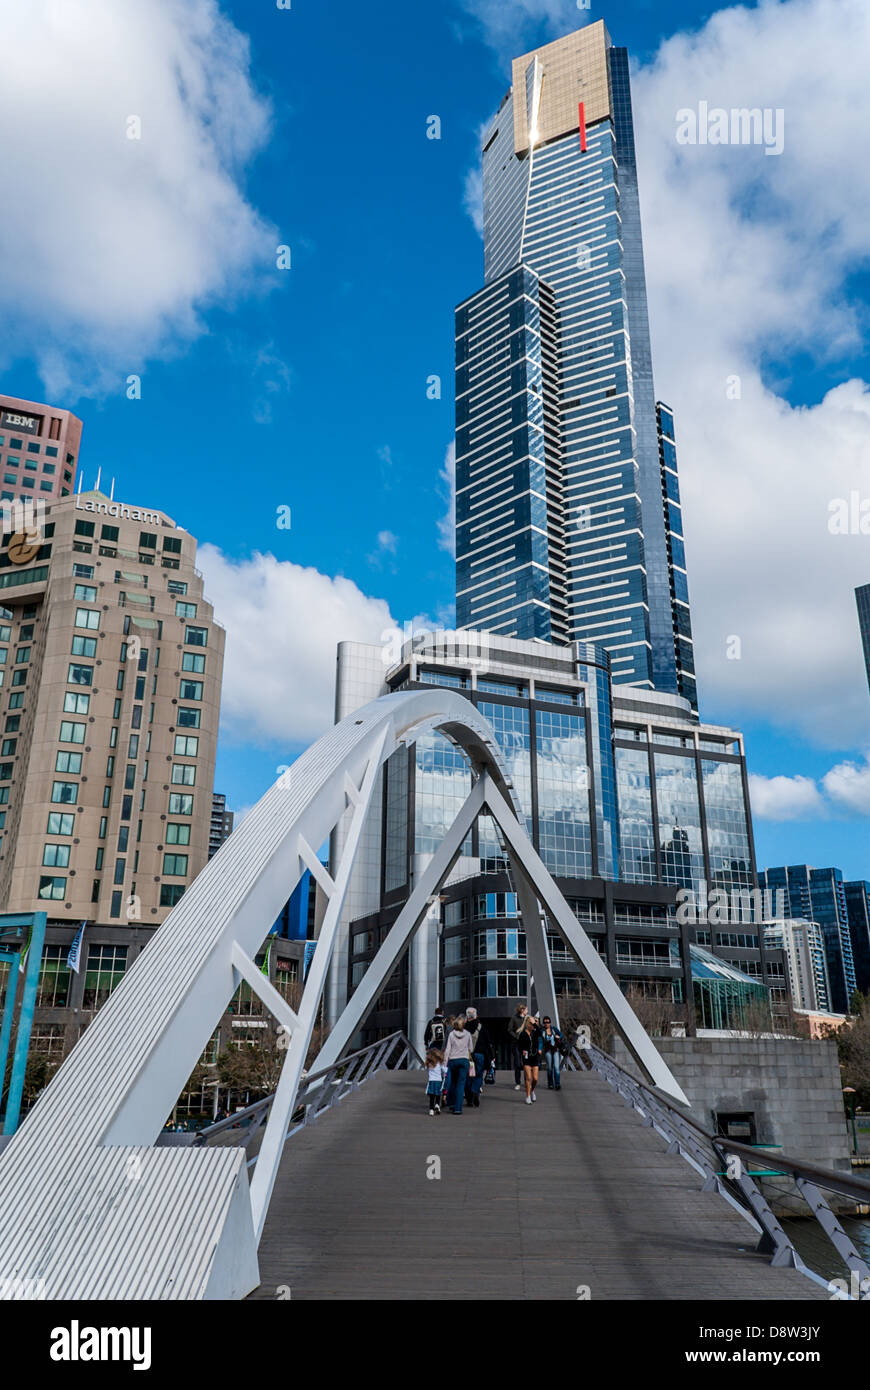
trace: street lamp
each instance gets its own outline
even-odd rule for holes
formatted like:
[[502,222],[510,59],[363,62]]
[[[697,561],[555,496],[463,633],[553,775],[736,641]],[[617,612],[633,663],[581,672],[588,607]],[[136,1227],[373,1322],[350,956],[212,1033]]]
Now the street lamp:
[[858,1146],[855,1115],[855,1101],[856,1089],[850,1086],[843,1088],[844,1097],[846,1097],[847,1113],[850,1115],[853,1141],[853,1150],[854,1154],[858,1155]]

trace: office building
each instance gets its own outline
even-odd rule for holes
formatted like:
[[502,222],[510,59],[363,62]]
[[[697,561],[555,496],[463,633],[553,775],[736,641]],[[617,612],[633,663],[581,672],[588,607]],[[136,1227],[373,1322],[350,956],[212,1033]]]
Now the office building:
[[78,464],[82,429],[82,422],[68,410],[0,394],[0,502],[41,502],[45,503],[73,494]]
[[[763,994],[778,1002],[787,995],[782,952],[767,950],[750,900],[756,879],[742,740],[736,731],[699,722],[687,699],[613,684],[608,653],[590,644],[550,645],[498,637],[483,660],[467,661],[426,636],[407,642],[397,664],[385,670],[383,648],[343,642],[338,650],[337,719],[383,693],[434,684],[461,691],[491,723],[536,848],[613,974],[625,990],[635,989],[672,1007],[678,1019],[683,1004],[704,994],[698,980],[720,978],[689,950],[696,945],[731,967],[734,998]],[[484,816],[473,830],[458,862],[366,1026],[367,1037],[405,1024],[417,1030],[437,998],[452,1012],[473,1003],[491,1021],[501,1024],[528,989],[525,942],[504,848],[490,818]],[[444,737],[432,733],[390,759],[377,787],[349,891],[328,992],[329,1016],[335,1017],[360,980],[418,876],[470,790],[472,777],[463,756]],[[549,937],[557,993],[578,994],[580,969],[554,930]],[[729,907],[716,917],[703,910],[715,891],[727,894]],[[698,908],[680,919],[677,894],[690,889]]]
[[847,1014],[857,984],[844,881],[842,871],[835,868],[812,868],[807,865],[769,867],[759,874],[762,889],[782,893],[783,917],[808,920],[819,925],[823,936],[830,993],[829,1005],[831,1012]]
[[858,587],[855,591],[859,623],[859,629],[868,683],[870,686],[870,584]]
[[[94,491],[52,501],[37,546],[5,533],[0,544],[0,597],[11,616],[0,623],[0,905],[4,912],[45,910],[49,918],[33,1046],[53,1056],[71,1043],[208,859],[224,640],[195,565],[196,540],[162,511],[116,501]],[[65,967],[70,943],[84,922],[80,975]]]
[[812,1013],[828,1013],[830,1009],[830,992],[823,932],[817,923],[799,919],[783,919],[762,924],[765,942],[772,948],[782,950],[786,966],[790,993],[795,1009]]
[[548,643],[593,642],[610,652],[612,680],[697,701],[673,415],[654,395],[627,51],[613,46],[601,21],[513,60],[512,85],[482,143],[485,285],[456,309],[456,573],[458,626]]
[[226,809],[226,795],[215,792],[212,797],[212,805],[208,857],[210,860],[233,831],[234,813]]
[[857,988],[864,994],[870,993],[870,884],[866,881],[845,881],[844,890],[848,925],[852,948],[854,968]]

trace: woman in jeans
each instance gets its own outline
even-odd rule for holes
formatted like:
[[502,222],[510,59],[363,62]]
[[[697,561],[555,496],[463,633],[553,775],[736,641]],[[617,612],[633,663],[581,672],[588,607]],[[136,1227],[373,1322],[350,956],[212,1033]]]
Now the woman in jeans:
[[473,1043],[471,1035],[465,1029],[465,1016],[456,1017],[452,1031],[449,1033],[444,1051],[443,1060],[447,1067],[448,1077],[447,1106],[455,1114],[461,1114],[466,1085],[471,1061]]

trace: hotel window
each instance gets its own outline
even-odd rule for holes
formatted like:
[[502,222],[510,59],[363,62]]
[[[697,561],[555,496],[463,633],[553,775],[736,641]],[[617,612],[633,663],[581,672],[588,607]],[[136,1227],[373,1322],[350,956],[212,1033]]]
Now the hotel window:
[[12,716],[7,716],[5,723],[5,731],[10,733],[19,731],[21,715],[14,715]]
[[160,907],[167,906],[172,907],[180,900],[184,893],[185,889],[185,885],[175,884],[162,884],[160,890]]
[[17,739],[13,737],[3,739],[0,745],[0,756],[7,757],[11,757],[15,755],[17,744]]
[[66,692],[64,698],[63,712],[81,714],[88,714],[89,710],[90,696],[86,694],[81,694],[74,692]]
[[76,775],[81,774],[82,758],[82,754],[77,752],[59,751],[56,756],[56,771]]
[[[55,464],[43,463],[43,468],[42,470],[45,475],[53,476],[57,473]],[[54,485],[48,484],[49,489]]]
[[31,647],[29,646],[19,646],[16,652],[15,660],[16,664],[24,664],[28,663],[30,659]]
[[181,537],[164,537],[163,544],[163,551],[180,554],[182,549]]
[[11,635],[11,627],[6,625],[0,625],[0,642],[9,642]]
[[5,664],[7,660],[8,654],[8,648],[0,648],[0,665]]
[[131,789],[135,786],[136,772],[136,765],[133,763],[128,763],[126,767],[124,785],[126,789]]
[[115,749],[117,745],[119,730],[117,726],[113,726],[110,733],[110,748]]
[[115,768],[115,755],[109,755],[107,759],[107,763],[105,777],[109,778],[113,777]]
[[138,756],[139,736],[136,734],[131,734],[129,739],[128,752],[128,758],[135,758]]
[[70,856],[70,846],[50,843],[44,845],[43,866],[68,868]]
[[131,724],[132,728],[137,729],[141,728],[142,709],[142,705],[134,705],[133,708]]
[[40,454],[40,444],[32,442],[28,442],[27,447],[27,452],[33,454]]
[[[29,459],[25,459],[25,469],[34,472],[38,471],[39,466],[37,461]],[[26,486],[33,486],[33,479],[24,479],[22,483]]]
[[103,816],[100,819],[98,838],[105,838],[107,829],[107,817]]
[[194,707],[178,707],[178,726],[181,728],[200,728],[201,710]]
[[68,948],[60,945],[45,945],[42,955],[36,1003],[38,1007],[68,1007],[71,972],[67,962]]
[[14,767],[13,763],[0,763],[0,780],[6,781],[11,779],[13,775]]
[[0,787],[0,805],[7,805],[9,800],[10,787]]
[[176,756],[198,757],[198,736],[175,735],[174,752]]
[[[123,977],[127,962],[127,947],[114,945],[91,946],[88,953],[83,1001],[83,1007],[90,1010],[99,1008],[108,998],[112,991]],[[120,916],[121,893],[112,895],[112,916]]]
[[203,674],[205,670],[205,657],[203,654],[191,652],[184,652],[182,658],[182,671]]
[[175,606],[176,616],[184,618],[195,618],[197,615],[197,605],[193,603],[177,600]]
[[75,523],[74,534],[93,538],[95,533],[95,523],[78,520]]
[[198,701],[202,700],[203,682],[181,679],[179,694],[181,699]]
[[169,814],[193,815],[194,795],[178,793],[170,793],[169,800]]
[[167,580],[168,592],[173,595],[186,595],[188,588],[187,582],[176,580]]
[[119,853],[126,853],[129,842],[129,826],[124,825],[119,828],[117,849]]
[[47,829],[46,833],[50,835],[72,835],[74,827],[75,819],[74,815],[70,813],[50,812],[48,816]]
[[104,861],[104,847],[99,847],[96,852],[94,870],[100,871],[102,870]]
[[107,808],[110,804],[111,794],[111,786],[105,786],[103,792],[103,797],[102,804],[103,808]]
[[71,654],[77,656],[82,656],[95,659],[97,650],[97,638],[74,636],[72,640]]
[[[67,679],[68,684],[83,685],[91,686],[93,678],[93,667],[72,663],[69,666]],[[20,673],[16,672],[13,674],[17,675]]]
[[[22,687],[26,685],[27,673],[25,669],[20,669],[13,672],[11,685],[14,687]],[[12,707],[11,700],[10,702],[10,708]]]
[[172,768],[171,783],[177,785],[186,785],[191,786],[195,784],[196,769],[195,765],[179,764],[173,764]]
[[189,845],[190,841],[191,828],[189,824],[169,822],[166,827],[166,843],[176,845]]
[[123,858],[118,858],[115,865],[114,880],[115,885],[122,885],[126,874],[126,860]]
[[101,539],[113,543],[117,543],[119,536],[119,528],[113,525],[103,524],[101,527]]
[[157,542],[157,538],[156,534],[147,532],[141,532],[139,540],[139,549],[156,549]]
[[24,695],[22,691],[12,692],[9,701],[9,710],[21,709],[23,706]]
[[75,626],[91,630],[95,630],[99,628],[100,622],[100,614],[98,610],[94,610],[82,608],[76,609]]
[[207,628],[186,625],[184,642],[188,645],[205,647],[207,644]]
[[54,803],[74,803],[77,798],[78,784],[69,782],[59,781],[55,781],[52,786],[51,801]]
[[[95,602],[97,597],[97,591],[96,587],[84,584],[77,583],[74,588],[74,599],[88,602]],[[78,570],[87,568],[90,576],[92,572],[90,567],[76,566],[73,569]]]
[[163,865],[163,874],[167,876],[172,876],[181,877],[186,876],[188,869],[188,855],[168,853],[164,854]]
[[121,702],[120,698],[115,698],[113,706],[113,719],[119,719],[121,715]]
[[3,481],[8,484],[15,484],[17,481],[15,474],[4,474]]
[[86,728],[85,724],[72,721],[62,721],[60,728],[59,741],[77,744],[84,744],[85,738]]
[[39,880],[38,899],[63,900],[65,896],[66,878],[62,876],[41,876]]
[[45,455],[52,457],[58,457],[58,449],[54,446],[46,445],[45,450]]

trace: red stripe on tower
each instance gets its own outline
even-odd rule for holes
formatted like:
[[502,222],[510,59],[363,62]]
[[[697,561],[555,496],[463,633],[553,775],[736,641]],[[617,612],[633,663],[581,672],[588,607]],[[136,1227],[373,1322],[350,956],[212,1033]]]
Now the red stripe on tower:
[[586,134],[585,107],[583,101],[579,105],[579,127],[581,152],[585,152],[587,148]]

